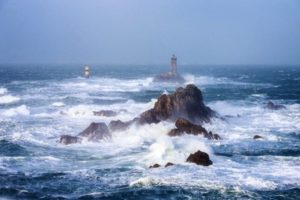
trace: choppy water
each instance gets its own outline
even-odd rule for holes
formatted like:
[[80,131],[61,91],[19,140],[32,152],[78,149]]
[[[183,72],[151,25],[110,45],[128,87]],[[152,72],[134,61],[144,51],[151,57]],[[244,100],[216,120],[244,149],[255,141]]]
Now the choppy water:
[[[174,91],[178,85],[152,83],[152,76],[165,70],[163,66],[92,66],[92,77],[88,80],[81,78],[82,65],[56,66],[2,66],[0,73],[0,198],[15,199],[94,199],[153,199],[157,198],[192,199],[297,199],[300,195],[300,67],[280,66],[276,67],[252,66],[184,66],[180,68],[188,83],[195,83],[202,91],[207,104],[226,119],[214,119],[212,123],[203,125],[208,129],[222,136],[222,141],[210,141],[200,136],[167,137],[166,133],[174,127],[173,123],[165,122],[137,127],[132,127],[126,131],[114,133],[111,140],[98,143],[87,142],[66,146],[56,143],[61,134],[76,135],[92,122],[108,122],[113,119],[129,120],[148,108],[152,107],[157,97],[163,93]],[[209,154],[214,164],[209,167],[196,166],[185,162],[187,155],[201,149]],[[105,117],[93,116],[93,111],[108,109],[121,112],[115,117]],[[264,106],[269,100],[287,107],[283,110],[268,110]],[[164,164],[171,161],[178,164],[169,168],[148,169],[149,165],[156,163]],[[263,136],[265,140],[252,140],[255,134]]]

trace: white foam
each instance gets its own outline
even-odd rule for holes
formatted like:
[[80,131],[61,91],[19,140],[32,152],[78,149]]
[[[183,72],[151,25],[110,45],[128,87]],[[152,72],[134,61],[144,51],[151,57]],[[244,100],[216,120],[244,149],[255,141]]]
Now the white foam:
[[9,95],[3,95],[5,96],[0,96],[0,104],[7,104],[19,101],[20,99],[20,98],[15,96]]
[[55,102],[51,104],[53,105],[51,106],[60,107],[64,107],[66,105],[62,102]]
[[5,110],[2,113],[2,115],[8,117],[17,116],[22,115],[20,116],[24,115],[27,116],[25,115],[30,115],[30,111],[26,105],[23,105],[13,108]]
[[0,87],[0,95],[6,94],[8,92],[6,88]]
[[71,80],[71,81],[60,84],[59,83],[59,87],[63,87],[66,90],[71,90],[69,89],[80,91],[97,92],[101,91],[102,92],[136,92],[140,91],[144,88],[145,88],[149,87],[152,83],[153,78],[148,77],[150,78],[140,79],[123,79],[123,80],[112,78],[96,78],[87,80],[83,79]]

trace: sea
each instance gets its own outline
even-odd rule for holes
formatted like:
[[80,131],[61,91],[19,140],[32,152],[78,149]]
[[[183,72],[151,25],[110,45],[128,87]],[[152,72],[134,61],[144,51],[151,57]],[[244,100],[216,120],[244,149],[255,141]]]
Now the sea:
[[[185,83],[154,83],[152,77],[168,70],[169,65],[90,65],[91,75],[89,79],[83,78],[83,65],[79,64],[43,65],[38,63],[29,65],[0,65],[0,199],[151,199],[300,199],[300,66],[279,65],[275,66],[244,65],[240,66],[222,65],[218,66],[192,65],[182,65],[178,67],[180,74],[186,79]],[[157,124],[133,125],[128,129],[112,133],[112,138],[97,142],[84,141],[79,144],[64,145],[57,142],[62,134],[76,135],[86,128],[92,122],[103,122],[108,124],[112,120],[129,121],[146,110],[152,108],[160,95],[174,92],[179,87],[183,87],[188,84],[195,84],[202,92],[205,104],[217,112],[219,116],[202,125],[207,129],[222,136],[222,140],[209,140],[201,136],[185,135],[174,137],[167,136],[167,132],[175,127],[174,122],[164,121]],[[213,165],[207,167],[185,162],[188,155],[199,150],[208,153]],[[119,113],[114,117],[94,116],[92,111],[111,110]],[[266,108],[269,100],[275,104],[285,106],[285,109],[274,110]],[[148,167],[157,163],[163,166],[155,169]],[[173,162],[175,166],[163,167],[167,162]],[[254,140],[254,135],[260,135],[264,139]]]

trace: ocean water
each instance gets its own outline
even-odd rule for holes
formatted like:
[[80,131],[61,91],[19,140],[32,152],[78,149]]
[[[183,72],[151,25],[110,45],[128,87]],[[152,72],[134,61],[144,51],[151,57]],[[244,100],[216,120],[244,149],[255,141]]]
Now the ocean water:
[[[284,66],[179,66],[180,71],[187,81],[181,85],[152,83],[154,75],[166,70],[168,66],[118,66],[100,65],[91,66],[91,79],[82,78],[82,65],[73,65],[44,65],[0,66],[0,199],[7,199],[299,199],[300,193],[300,67]],[[92,122],[108,122],[115,119],[130,120],[153,106],[157,97],[162,94],[172,92],[178,87],[192,82],[202,90],[206,104],[216,111],[223,118],[216,118],[203,126],[224,138],[218,141],[212,141],[199,136],[168,137],[166,133],[174,127],[174,123],[166,122],[141,126],[132,126],[128,130],[113,133],[112,139],[97,143],[87,142],[65,146],[57,142],[59,136],[65,134],[76,135]],[[199,166],[185,162],[186,156],[198,150],[207,151],[214,165],[207,167]],[[103,110],[115,110],[119,114],[114,117],[93,116],[93,111]],[[278,110],[266,110],[266,103],[270,100],[277,104],[285,105],[286,109]],[[157,163],[163,165],[168,162],[172,162],[177,164],[167,168],[148,169],[150,165]],[[253,135],[262,135],[264,140],[253,140]]]

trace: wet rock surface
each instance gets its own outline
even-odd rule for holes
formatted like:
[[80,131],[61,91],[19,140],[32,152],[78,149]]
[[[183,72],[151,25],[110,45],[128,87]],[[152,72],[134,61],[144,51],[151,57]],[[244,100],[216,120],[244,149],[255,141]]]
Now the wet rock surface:
[[213,164],[211,160],[210,159],[208,154],[199,150],[199,151],[196,152],[192,154],[190,154],[186,161],[187,162],[195,163],[195,164],[204,166],[208,166]]
[[184,134],[201,135],[209,139],[213,139],[218,140],[222,138],[217,134],[213,134],[212,132],[208,132],[205,128],[200,125],[198,125],[194,124],[187,120],[183,118],[179,118],[178,120],[177,118],[175,125],[177,128],[171,130],[168,134],[170,136],[179,136]]
[[77,135],[78,136],[62,135],[60,138],[59,143],[67,145],[70,144],[79,143],[81,142],[83,138],[87,138],[88,141],[92,141],[96,142],[103,139],[110,138],[111,138],[111,134],[106,124],[104,123],[97,123],[93,122],[84,130]]
[[155,165],[152,165],[148,168],[158,168],[162,166],[158,164],[153,164]]
[[101,110],[99,111],[93,111],[93,114],[96,116],[113,117],[117,115],[117,112],[110,110]]
[[170,120],[174,121],[180,117],[185,118],[193,122],[209,122],[211,118],[215,116],[215,112],[208,107],[204,105],[203,100],[202,93],[194,84],[190,84],[183,88],[178,88],[174,93],[170,94],[164,94],[159,97],[155,104],[153,108],[144,112],[140,115],[139,124],[150,123],[157,123],[166,120]]
[[89,141],[98,141],[105,138],[110,138],[111,136],[111,135],[108,128],[106,124],[101,122],[99,123],[92,122],[85,130],[84,130],[80,133],[77,135],[79,136],[88,138]]
[[64,135],[63,134],[60,138],[59,143],[66,145],[77,143],[81,143],[82,139],[76,136]]

